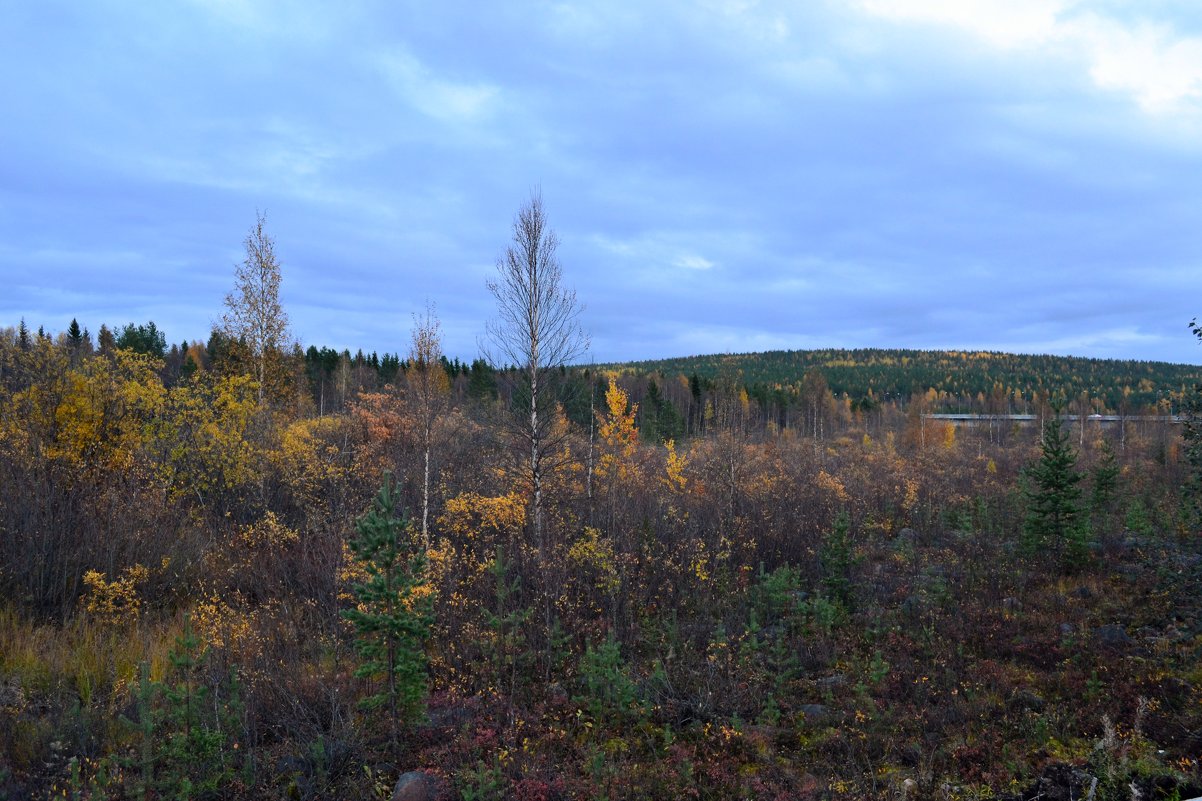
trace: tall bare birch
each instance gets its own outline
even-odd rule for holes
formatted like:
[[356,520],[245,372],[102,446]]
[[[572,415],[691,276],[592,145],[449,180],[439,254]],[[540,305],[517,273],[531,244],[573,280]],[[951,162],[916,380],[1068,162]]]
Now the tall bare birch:
[[427,303],[424,317],[415,314],[410,346],[408,380],[413,406],[419,420],[423,449],[422,513],[421,528],[423,544],[429,546],[429,498],[431,463],[431,453],[434,442],[434,426],[438,416],[444,410],[449,390],[449,383],[443,362],[441,325],[432,303]]
[[275,242],[264,230],[266,219],[264,213],[256,213],[256,222],[244,240],[246,255],[242,264],[236,267],[234,290],[225,297],[224,303],[227,309],[222,319],[222,328],[231,337],[244,341],[250,350],[259,384],[259,400],[263,401],[267,380],[267,367],[269,359],[279,356],[289,339],[289,319],[280,302],[281,270],[274,251]]
[[484,356],[496,367],[515,366],[521,390],[528,394],[528,404],[515,413],[515,429],[528,457],[524,461],[531,492],[531,521],[540,559],[546,566],[547,548],[543,517],[543,480],[549,440],[555,421],[554,381],[560,368],[581,357],[588,348],[588,338],[578,322],[582,309],[573,290],[562,288],[562,270],[556,254],[559,241],[547,221],[540,194],[534,193],[513,222],[513,240],[497,264],[498,276],[487,285],[497,301],[498,317],[488,323]]

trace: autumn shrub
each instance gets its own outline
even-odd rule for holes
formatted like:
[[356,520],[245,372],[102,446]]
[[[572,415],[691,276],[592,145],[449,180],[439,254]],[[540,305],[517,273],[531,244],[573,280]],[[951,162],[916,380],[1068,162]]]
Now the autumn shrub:
[[136,622],[140,613],[142,600],[138,591],[138,584],[144,582],[148,575],[147,569],[138,563],[123,571],[119,578],[107,582],[104,572],[89,571],[84,574],[83,581],[88,590],[85,607],[87,614],[103,626],[120,626]]

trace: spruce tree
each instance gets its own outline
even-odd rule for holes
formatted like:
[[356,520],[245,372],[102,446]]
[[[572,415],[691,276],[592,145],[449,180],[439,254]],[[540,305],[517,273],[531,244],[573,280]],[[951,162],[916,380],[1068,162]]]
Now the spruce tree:
[[67,330],[67,339],[69,347],[72,351],[76,351],[82,347],[84,338],[82,330],[78,323],[77,319],[73,318]]
[[102,355],[110,355],[115,351],[117,346],[115,337],[111,330],[103,323],[98,331],[97,342],[98,349]]
[[1100,458],[1092,469],[1092,484],[1090,496],[1090,505],[1094,518],[1098,523],[1098,531],[1108,533],[1114,514],[1115,502],[1118,494],[1121,471],[1114,451],[1108,442],[1103,441]]
[[432,621],[432,596],[426,580],[426,554],[417,544],[409,522],[403,511],[397,515],[397,490],[390,475],[386,475],[385,481],[370,510],[356,521],[357,535],[348,545],[367,575],[367,579],[353,587],[358,606],[342,613],[356,628],[356,649],[362,661],[356,672],[357,677],[382,680],[383,688],[360,701],[362,707],[371,710],[385,708],[388,714],[392,744],[396,745],[401,720],[412,720],[423,713],[426,690],[426,661],[424,646]]
[[853,549],[850,533],[850,518],[846,511],[840,511],[836,516],[832,529],[826,536],[819,549],[819,562],[823,577],[822,584],[828,598],[840,604],[846,609],[851,609],[853,602],[851,574],[853,559]]
[[1023,528],[1023,548],[1030,556],[1047,547],[1057,551],[1065,568],[1077,566],[1086,557],[1086,530],[1080,504],[1082,474],[1076,470],[1077,455],[1071,446],[1071,434],[1063,428],[1058,407],[1044,426],[1040,460],[1024,470],[1027,512]]

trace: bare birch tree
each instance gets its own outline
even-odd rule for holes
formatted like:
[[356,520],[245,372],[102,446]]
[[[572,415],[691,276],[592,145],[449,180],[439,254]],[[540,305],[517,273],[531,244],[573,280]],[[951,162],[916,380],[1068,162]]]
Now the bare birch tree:
[[268,361],[274,356],[278,356],[289,339],[289,319],[280,302],[281,269],[274,252],[275,242],[264,230],[265,214],[257,213],[256,222],[244,240],[246,255],[242,264],[236,267],[234,290],[225,297],[224,303],[227,309],[222,319],[222,327],[229,336],[244,341],[250,350],[259,384],[259,401],[263,400],[266,386]]
[[409,361],[408,382],[415,411],[419,419],[423,449],[422,521],[421,526],[423,544],[428,547],[429,496],[431,464],[431,453],[433,446],[435,421],[444,408],[450,387],[446,372],[442,365],[442,343],[441,325],[435,313],[433,304],[428,303],[423,317],[414,314]]
[[528,403],[517,413],[515,429],[529,457],[524,461],[531,492],[532,527],[541,562],[546,565],[547,551],[543,520],[543,480],[548,441],[555,423],[554,381],[560,368],[582,356],[588,347],[588,338],[578,322],[582,309],[573,290],[562,288],[562,272],[557,256],[558,239],[548,225],[540,194],[534,193],[513,222],[513,241],[497,264],[498,276],[487,284],[497,303],[498,317],[488,324],[484,355],[495,367],[514,366],[522,388],[528,395]]

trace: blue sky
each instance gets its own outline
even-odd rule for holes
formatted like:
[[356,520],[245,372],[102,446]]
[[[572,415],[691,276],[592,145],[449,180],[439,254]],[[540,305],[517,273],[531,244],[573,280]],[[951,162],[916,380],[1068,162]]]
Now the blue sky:
[[565,283],[577,290],[596,361],[784,348],[885,347],[980,349],[1201,362],[1202,350],[1185,327],[1202,307],[1202,7],[1194,0],[867,0],[769,2],[509,3],[211,0],[166,3],[45,1],[7,4],[0,21],[0,327],[25,320],[58,332],[74,317],[91,329],[153,319],[172,341],[205,338],[217,318],[257,210],[265,211],[283,268],[283,298],[301,343],[404,353],[414,313],[435,302],[449,355],[472,359],[495,304],[484,285],[508,242],[514,214],[538,186],[560,246]]

